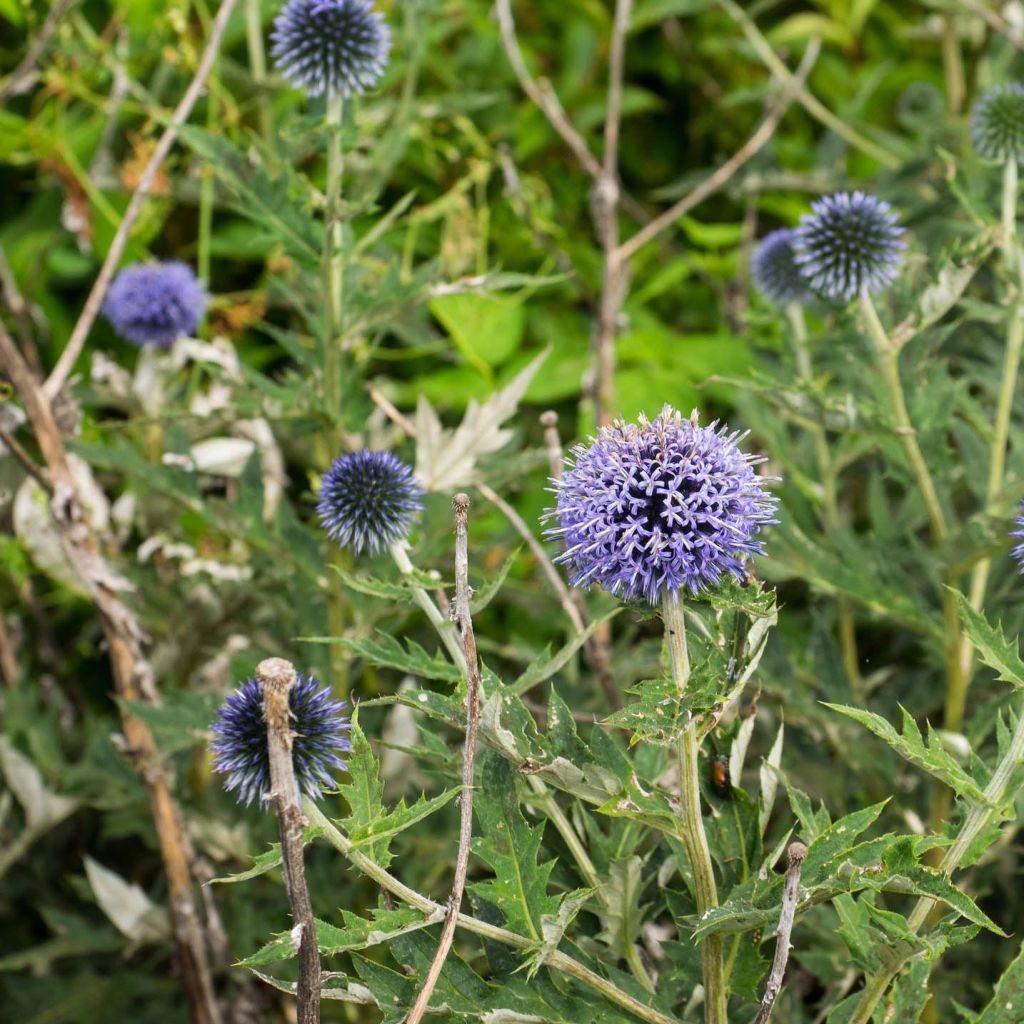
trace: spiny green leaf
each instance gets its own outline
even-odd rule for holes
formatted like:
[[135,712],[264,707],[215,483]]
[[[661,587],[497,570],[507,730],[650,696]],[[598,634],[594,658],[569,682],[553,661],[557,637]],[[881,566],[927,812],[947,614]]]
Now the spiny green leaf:
[[453,800],[462,790],[463,786],[457,786],[429,799],[422,795],[414,804],[407,806],[404,799],[390,812],[367,824],[348,830],[348,836],[354,846],[359,847],[371,844],[375,846],[381,842],[416,824]]
[[[387,815],[383,802],[383,783],[379,775],[379,765],[370,745],[359,725],[357,711],[352,718],[350,736],[352,748],[347,758],[348,768],[348,780],[339,785],[339,791],[349,805],[349,814],[337,821],[339,828],[348,835],[361,834],[365,837],[376,823]],[[383,867],[387,867],[391,859],[388,837],[378,840],[366,841],[363,852]]]
[[955,590],[964,627],[981,660],[996,671],[1000,680],[1008,682],[1017,687],[1024,687],[1024,662],[1020,658],[1017,640],[1007,641],[1000,628],[991,626],[985,617],[976,612],[964,596]]
[[884,801],[850,814],[838,820],[827,828],[809,844],[801,872],[801,883],[808,886],[829,877],[829,867],[834,861],[848,853],[855,845],[858,837],[877,820],[888,801]]
[[400,935],[438,923],[443,919],[443,914],[437,913],[428,916],[416,909],[404,907],[395,909],[377,908],[372,911],[372,919],[363,918],[342,908],[343,928],[317,919],[316,925],[318,946],[322,954],[328,955],[375,946],[390,941]]
[[395,638],[385,633],[376,633],[376,639],[340,637],[300,637],[300,642],[338,644],[374,664],[426,678],[454,682],[461,680],[461,670],[442,655],[430,655],[415,641],[407,638],[405,647]]
[[912,716],[901,706],[903,730],[902,735],[884,718],[867,710],[824,702],[825,706],[857,721],[883,740],[907,761],[924,770],[950,787],[959,795],[979,803],[986,802],[982,790],[945,749],[938,735],[929,729],[927,746]]

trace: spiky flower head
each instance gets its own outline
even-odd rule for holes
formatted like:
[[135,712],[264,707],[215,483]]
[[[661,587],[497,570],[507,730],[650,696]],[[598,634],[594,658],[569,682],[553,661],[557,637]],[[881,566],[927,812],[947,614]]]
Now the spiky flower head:
[[317,506],[318,515],[329,536],[343,547],[352,548],[358,553],[368,550],[375,553],[408,536],[413,522],[422,508],[422,490],[415,479],[411,468],[389,452],[365,450],[343,455],[335,460],[323,479]]
[[1023,542],[1014,546],[1011,553],[1018,564],[1020,574],[1024,574],[1024,501],[1022,501],[1019,508],[1018,514],[1015,518],[1016,529],[1011,532],[1010,536]]
[[714,423],[704,428],[667,405],[653,422],[641,415],[638,423],[614,422],[586,444],[574,446],[567,460],[568,469],[555,484],[556,506],[546,517],[558,521],[546,534],[562,540],[566,548],[556,560],[571,565],[573,585],[599,584],[622,598],[658,603],[664,595],[685,588],[697,594],[727,575],[745,579],[747,558],[763,549],[757,537],[763,525],[774,522],[775,502],[752,467],[760,460],[743,453],[737,445],[744,435],[728,432]]
[[971,112],[969,130],[972,144],[979,155],[986,159],[1004,161],[1011,158],[1019,160],[1024,158],[1024,83],[1011,81],[996,86],[985,93],[974,106]]
[[122,338],[139,346],[152,345],[166,348],[181,337],[193,335],[206,306],[206,294],[191,267],[179,261],[134,264],[125,268],[118,274],[107,293],[102,308],[104,315]]
[[849,302],[864,293],[878,292],[891,283],[903,262],[904,230],[898,223],[898,216],[888,203],[861,191],[850,193],[842,192],[817,200],[812,205],[812,213],[804,215],[794,235],[795,263],[813,291],[828,299]]
[[[348,768],[342,755],[351,750],[349,718],[344,714],[345,702],[334,700],[330,688],[322,687],[312,675],[299,675],[288,694],[293,736],[292,755],[296,783],[303,794],[319,799],[323,789],[336,786],[335,773]],[[269,799],[271,785],[268,744],[262,691],[257,680],[248,679],[226,698],[211,728],[214,738],[211,744],[214,770],[227,775],[225,790],[237,792],[238,802],[249,805],[258,798],[262,803]]]
[[309,96],[336,95],[347,97],[361,95],[378,83],[385,69],[391,44],[391,33],[380,12],[375,10],[371,0],[288,0],[275,20],[272,35],[272,53],[277,67],[292,86],[304,89]]
[[754,249],[751,259],[751,272],[754,284],[764,297],[772,302],[783,306],[793,302],[804,303],[811,297],[811,292],[796,263],[794,249],[794,231],[783,228],[771,232],[762,239]]

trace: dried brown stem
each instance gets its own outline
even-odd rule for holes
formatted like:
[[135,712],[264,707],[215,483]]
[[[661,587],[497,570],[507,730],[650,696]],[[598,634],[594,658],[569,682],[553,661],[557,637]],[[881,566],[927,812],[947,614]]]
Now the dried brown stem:
[[210,34],[194,76],[159,140],[141,176],[91,290],[66,346],[44,386],[45,395],[51,399],[60,391],[71,372],[98,314],[132,229],[159,170],[176,139],[179,128],[185,123],[201,93],[218,52],[222,36],[237,0],[223,0],[220,9],[210,28]]
[[297,1024],[320,1024],[321,965],[312,906],[305,877],[303,845],[303,820],[292,756],[293,735],[290,721],[289,692],[298,675],[291,663],[279,658],[263,660],[255,669],[264,699],[264,717],[267,733],[272,800],[277,811],[281,844],[283,876],[294,923],[291,941],[299,943],[299,976],[297,984]]
[[44,470],[36,464],[34,460],[8,429],[0,425],[0,440],[29,476],[33,478],[46,493],[52,496],[53,488]]
[[784,887],[780,919],[776,934],[777,938],[773,962],[759,1011],[753,1024],[768,1024],[776,998],[781,990],[790,952],[790,939],[799,896],[801,865],[807,853],[807,848],[803,843],[795,842],[788,846],[788,864]]
[[452,499],[455,518],[455,585],[454,616],[465,654],[466,670],[466,723],[463,756],[462,789],[460,796],[460,834],[452,887],[437,950],[412,1008],[405,1024],[419,1024],[425,1012],[453,942],[467,876],[472,832],[472,813],[475,758],[479,720],[481,682],[475,637],[470,609],[471,590],[468,578],[468,516],[470,501],[468,495],[460,493]]
[[[118,598],[116,587],[123,584],[102,557],[100,543],[83,513],[51,404],[4,326],[0,322],[0,367],[5,371],[22,402],[48,470],[53,489],[50,508],[64,550],[86,588],[100,616],[106,638],[113,679],[118,696],[127,702],[151,700],[155,697],[151,668],[142,654],[143,631],[131,610]],[[221,1016],[214,994],[207,959],[207,949],[192,886],[189,843],[171,792],[170,782],[148,727],[121,705],[122,728],[135,765],[146,786],[168,884],[173,933],[193,1024],[220,1024]]]
[[11,687],[17,682],[18,670],[17,661],[14,648],[3,612],[0,609],[0,676],[6,686]]
[[555,482],[562,477],[564,454],[558,428],[558,413],[552,410],[548,410],[541,414],[539,421],[543,429],[551,479]]

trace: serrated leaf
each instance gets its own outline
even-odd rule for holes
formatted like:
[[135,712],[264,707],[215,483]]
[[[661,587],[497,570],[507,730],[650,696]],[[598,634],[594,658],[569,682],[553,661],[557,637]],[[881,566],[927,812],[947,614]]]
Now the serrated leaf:
[[885,742],[905,760],[927,772],[950,787],[959,795],[978,803],[985,803],[985,797],[980,787],[945,749],[939,736],[930,729],[927,746],[912,716],[900,705],[903,722],[902,735],[885,719],[874,713],[862,709],[824,702],[825,706],[858,722]]
[[522,814],[516,797],[515,773],[505,760],[488,751],[480,760],[479,767],[482,784],[473,805],[478,822],[477,834],[472,841],[472,851],[489,865],[495,875],[494,879],[472,885],[473,893],[498,908],[504,916],[508,928],[536,942],[542,942],[542,917],[557,915],[559,900],[546,892],[554,861],[540,861],[543,825],[529,826]]
[[1021,950],[1003,973],[996,985],[994,995],[977,1020],[977,1024],[1018,1024],[1024,1012],[1024,945]]
[[801,885],[810,886],[831,877],[829,867],[834,861],[848,853],[856,844],[858,837],[878,819],[888,801],[884,801],[849,814],[830,825],[809,844],[801,872]]
[[630,687],[628,692],[638,695],[640,699],[625,706],[604,720],[609,727],[628,729],[632,734],[634,743],[640,741],[663,746],[674,745],[683,726],[692,719],[713,709],[721,697],[720,680],[715,674],[694,669],[685,693],[680,693],[674,680],[667,676],[644,680]]
[[218,877],[210,880],[209,884],[227,884],[241,882],[257,877],[270,871],[279,865],[283,861],[279,842],[275,843],[266,851],[256,856],[253,860],[253,865],[248,869],[239,873]]
[[399,640],[387,634],[379,632],[372,638],[330,637],[300,637],[300,642],[338,644],[373,664],[398,670],[403,673],[450,682],[458,682],[461,678],[461,671],[441,654],[431,655],[415,641],[408,639],[404,648]]
[[472,485],[478,459],[504,447],[512,439],[513,431],[502,429],[501,425],[514,414],[530,382],[547,355],[546,351],[532,361],[503,388],[493,394],[481,405],[471,398],[461,424],[454,432],[443,428],[439,416],[426,398],[421,395],[417,407],[415,421],[417,436],[416,474],[427,490],[447,492]]
[[328,955],[380,945],[401,935],[439,923],[444,917],[443,912],[438,911],[428,915],[413,908],[404,907],[392,909],[380,908],[372,910],[372,919],[367,919],[342,908],[343,928],[320,920],[316,921],[318,947],[323,955]]
[[[380,777],[377,760],[368,741],[359,724],[357,712],[352,717],[350,734],[351,752],[347,755],[348,779],[340,785],[338,790],[348,805],[350,813],[335,822],[346,835],[357,834],[368,835],[368,829],[385,816],[386,810],[383,801],[383,782]],[[387,867],[391,860],[388,837],[373,841],[368,841],[364,847],[363,852],[383,867]]]
[[532,980],[540,969],[558,948],[569,927],[595,892],[591,889],[579,889],[568,893],[562,898],[556,915],[542,915],[540,922],[542,937],[540,944],[531,954],[526,963],[527,977]]
[[974,610],[964,596],[958,592],[954,591],[959,607],[964,627],[981,660],[996,671],[1000,680],[1008,682],[1017,687],[1024,687],[1024,662],[1020,658],[1017,639],[1009,643],[1004,637],[1000,628],[991,626],[985,618]]
[[413,826],[456,798],[463,789],[463,786],[456,786],[435,797],[428,799],[422,795],[414,804],[406,806],[404,799],[390,812],[363,826],[348,829],[348,837],[356,848],[388,840],[400,832]]

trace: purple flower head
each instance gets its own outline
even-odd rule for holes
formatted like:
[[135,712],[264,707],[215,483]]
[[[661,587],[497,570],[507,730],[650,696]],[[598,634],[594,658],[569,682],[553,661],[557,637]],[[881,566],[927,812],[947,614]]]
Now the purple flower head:
[[374,554],[408,536],[413,522],[422,508],[422,490],[414,478],[412,469],[391,453],[365,449],[338,457],[324,476],[317,506],[318,515],[329,536],[343,547],[352,548],[359,554],[368,548]]
[[[293,727],[293,762],[296,781],[301,793],[319,799],[323,788],[335,787],[335,773],[348,768],[342,755],[352,749],[348,734],[350,722],[344,714],[345,702],[333,700],[330,688],[320,688],[316,678],[300,675],[289,691],[289,705]],[[271,781],[263,696],[258,682],[250,678],[226,698],[211,728],[214,738],[211,744],[214,770],[227,775],[225,789],[237,792],[238,802],[250,805],[257,799],[265,803],[270,797]]]
[[206,294],[190,266],[178,261],[135,264],[125,268],[118,274],[107,293],[101,309],[121,338],[140,346],[153,345],[167,348],[181,337],[193,334],[206,307]]
[[1024,501],[1022,501],[1019,510],[1018,514],[1015,518],[1017,529],[1011,531],[1010,537],[1023,541],[1012,548],[1012,555],[1018,564],[1019,572],[1024,575]]
[[969,130],[972,146],[983,159],[1004,161],[1012,158],[1018,160],[1024,159],[1024,83],[1011,81],[996,86],[984,94],[971,110]]
[[794,302],[803,304],[811,298],[811,292],[796,263],[793,245],[795,232],[784,228],[771,232],[758,243],[751,257],[751,272],[754,284],[763,296],[770,301],[783,306]]
[[642,415],[638,423],[616,422],[570,452],[567,471],[556,484],[557,506],[546,517],[558,521],[545,535],[562,539],[566,549],[556,560],[573,566],[572,584],[586,586],[597,583],[624,599],[641,599],[651,604],[683,588],[698,594],[728,575],[744,580],[746,559],[763,549],[757,537],[763,525],[773,523],[776,503],[752,467],[761,460],[744,454],[737,445],[744,435],[727,432],[715,423],[703,428],[667,405],[652,423]]
[[384,72],[391,44],[391,31],[370,0],[288,0],[275,20],[272,35],[272,53],[277,67],[290,84],[306,91],[309,96],[338,95],[345,97],[361,95],[376,84]]
[[842,192],[818,200],[812,204],[813,213],[804,215],[795,233],[794,246],[797,267],[813,291],[831,300],[849,302],[862,294],[882,290],[892,282],[903,262],[904,232],[890,204],[864,192]]

